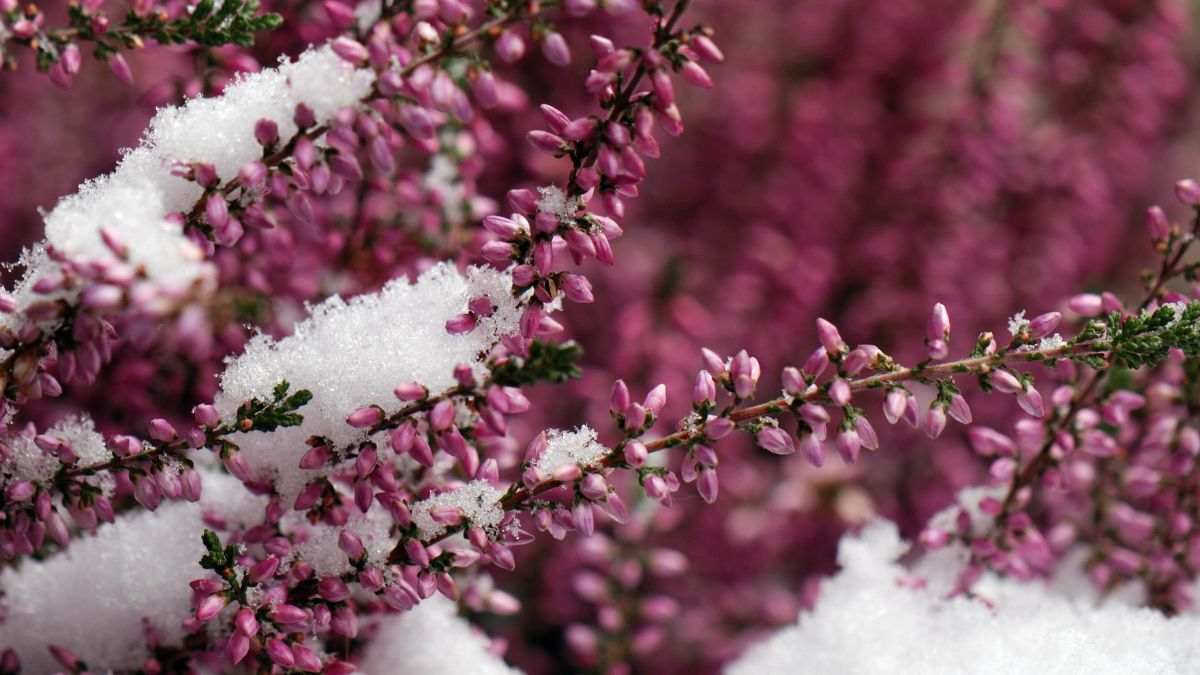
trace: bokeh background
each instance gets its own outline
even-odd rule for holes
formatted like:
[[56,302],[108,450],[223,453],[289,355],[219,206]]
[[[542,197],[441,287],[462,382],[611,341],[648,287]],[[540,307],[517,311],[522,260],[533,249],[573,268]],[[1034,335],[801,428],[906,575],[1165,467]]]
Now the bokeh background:
[[[925,316],[935,300],[947,304],[954,324],[953,354],[968,350],[979,330],[1002,332],[1009,314],[1057,309],[1070,293],[1097,288],[1135,289],[1138,270],[1152,255],[1142,229],[1144,209],[1158,202],[1178,217],[1169,189],[1176,178],[1200,173],[1199,3],[1171,0],[697,0],[696,17],[713,25],[728,61],[713,69],[713,92],[681,91],[687,132],[667,142],[627,219],[615,269],[594,269],[597,302],[566,313],[567,330],[585,349],[585,376],[569,385],[538,391],[535,413],[513,432],[519,440],[546,425],[607,424],[607,392],[614,378],[624,378],[638,393],[662,381],[675,396],[668,419],[684,411],[702,345],[726,354],[744,348],[759,358],[771,389],[781,366],[800,363],[815,345],[812,321],[820,315],[836,322],[851,342],[876,344],[900,358],[918,355]],[[635,524],[586,539],[526,546],[518,571],[493,581],[524,604],[516,615],[468,611],[507,644],[510,661],[532,673],[709,673],[813,602],[842,532],[879,513],[895,520],[909,536],[961,486],[980,481],[984,468],[955,427],[936,442],[903,430],[887,430],[882,449],[851,468],[832,460],[824,469],[732,444],[722,453],[720,501],[711,508],[683,492],[672,510],[637,504]],[[470,261],[479,242],[472,223],[406,217],[439,206],[416,157],[410,173],[322,211],[322,232],[284,224],[259,244],[294,254],[222,260],[223,301],[184,313],[151,348],[129,340],[101,381],[31,413],[51,417],[72,406],[90,408],[107,430],[141,422],[149,411],[183,413],[212,394],[221,364],[255,329],[284,334],[304,301],[366,291],[441,256]],[[318,2],[271,2],[289,21],[250,50],[152,47],[130,57],[138,82],[127,88],[90,60],[71,90],[60,90],[27,66],[0,76],[0,259],[12,261],[41,234],[40,212],[87,178],[110,170],[159,105],[218,91],[229,78],[321,40],[332,32]],[[522,134],[541,122],[530,102],[549,101],[574,115],[585,111],[586,35],[599,28],[635,39],[644,25],[601,15],[564,24],[576,57],[569,69],[555,69],[534,54],[497,74],[522,88],[506,90],[505,104],[473,129],[475,143],[461,166],[464,188],[478,199],[501,201],[508,186],[541,184],[563,168],[526,147]],[[1001,426],[1013,416],[1011,405],[972,398],[978,418]]]

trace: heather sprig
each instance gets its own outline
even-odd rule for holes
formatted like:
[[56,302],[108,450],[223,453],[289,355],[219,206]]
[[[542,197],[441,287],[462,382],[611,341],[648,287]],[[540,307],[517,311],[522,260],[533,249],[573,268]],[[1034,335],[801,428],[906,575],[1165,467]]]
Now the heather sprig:
[[260,13],[258,0],[225,0],[218,5],[212,0],[203,0],[181,12],[149,3],[139,3],[130,9],[120,23],[115,24],[103,10],[103,0],[79,4],[73,3],[67,7],[67,23],[64,27],[46,28],[43,11],[33,3],[18,7],[14,1],[10,7],[0,7],[0,34],[0,61],[8,68],[16,68],[16,47],[29,48],[34,54],[38,70],[49,72],[51,80],[63,87],[69,87],[81,68],[81,45],[91,44],[95,58],[108,64],[114,75],[127,84],[132,83],[134,75],[121,52],[144,48],[149,40],[163,45],[192,44],[208,47],[225,45],[252,46],[256,33],[277,29],[284,19],[277,13]]

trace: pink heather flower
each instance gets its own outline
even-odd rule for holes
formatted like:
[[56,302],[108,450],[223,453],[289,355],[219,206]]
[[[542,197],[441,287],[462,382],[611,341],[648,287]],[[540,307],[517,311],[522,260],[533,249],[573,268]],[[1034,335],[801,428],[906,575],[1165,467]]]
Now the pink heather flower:
[[347,417],[346,422],[349,426],[357,428],[365,428],[377,425],[383,418],[383,410],[376,406],[366,406],[356,410],[352,414]]
[[1171,227],[1166,215],[1162,208],[1156,205],[1147,209],[1146,218],[1146,225],[1152,240],[1156,242],[1165,241],[1170,235]]
[[716,385],[711,374],[707,371],[698,371],[693,391],[693,403],[698,406],[707,404],[711,405],[715,404],[717,394]]
[[823,318],[818,318],[816,322],[818,337],[828,356],[833,357],[840,356],[847,348],[846,344],[842,339],[838,330],[833,324]]
[[587,278],[581,275],[573,274],[566,274],[563,278],[563,290],[568,299],[577,303],[592,303],[594,299],[592,287]]
[[710,416],[708,420],[706,420],[704,429],[706,437],[710,439],[717,440],[723,438],[733,431],[736,426],[734,422],[727,417],[714,417]]
[[215,406],[208,404],[200,404],[193,408],[193,418],[196,424],[205,427],[214,427],[220,424],[220,416]]
[[642,405],[647,411],[647,412],[656,416],[660,415],[667,402],[667,393],[665,384],[658,384],[649,391],[646,396]]
[[356,66],[362,66],[368,61],[370,55],[366,47],[360,43],[348,37],[343,36],[334,39],[330,44],[334,52],[344,60]]
[[1094,317],[1099,315],[1103,310],[1103,300],[1100,295],[1088,293],[1084,293],[1072,297],[1068,303],[1069,308],[1074,312],[1085,317]]
[[127,85],[132,85],[134,81],[134,77],[131,69],[127,62],[121,54],[117,53],[108,57],[108,64],[111,72],[122,82]]
[[520,60],[525,55],[525,42],[514,30],[510,29],[504,31],[497,40],[495,44],[495,49],[498,57],[503,61],[510,64]]
[[973,418],[971,409],[965,398],[960,394],[952,394],[947,410],[950,417],[962,424],[971,424]]
[[171,424],[164,419],[160,418],[155,418],[149,424],[149,435],[154,439],[163,442],[168,442],[173,441],[176,437],[176,430]]
[[717,473],[714,469],[705,467],[700,472],[696,482],[697,491],[701,497],[706,503],[711,504],[715,502],[718,496],[719,488]]
[[646,477],[643,486],[646,493],[650,498],[662,501],[670,497],[670,492],[665,481],[659,475],[653,474]]
[[436,404],[429,415],[429,423],[431,428],[437,431],[443,431],[448,429],[453,425],[455,416],[455,408],[453,402],[448,399],[444,399]]
[[906,390],[897,387],[889,389],[884,401],[883,410],[885,417],[890,424],[894,424],[903,416],[909,395]]
[[842,371],[847,375],[851,376],[856,375],[871,362],[871,357],[868,351],[862,348],[856,348],[847,354],[842,363]]
[[1175,185],[1175,193],[1178,200],[1183,204],[1187,206],[1200,206],[1200,185],[1194,180],[1189,178],[1178,181]]
[[1017,401],[1022,410],[1031,416],[1039,419],[1045,416],[1045,411],[1042,397],[1039,391],[1033,386],[1028,386],[1026,389],[1017,395]]
[[991,428],[979,425],[974,425],[968,431],[968,436],[972,447],[976,453],[986,457],[997,455],[1011,456],[1016,454],[1016,445],[1009,437]]
[[947,418],[945,408],[940,405],[933,405],[929,409],[925,418],[924,428],[927,434],[931,438],[935,438],[939,437],[945,428],[947,423]]
[[697,35],[692,39],[691,46],[702,58],[714,63],[719,63],[724,61],[724,55],[714,42],[708,37],[704,35]]
[[617,380],[613,385],[610,396],[610,411],[615,415],[621,415],[630,407],[632,400],[628,387],[623,380]]
[[853,429],[848,428],[842,430],[836,438],[835,445],[839,454],[845,463],[852,464],[857,461],[862,444],[859,434]]
[[765,427],[756,434],[756,440],[759,446],[772,453],[780,455],[788,455],[794,453],[796,448],[790,435],[783,430],[776,427]]
[[870,450],[877,450],[880,446],[877,434],[870,422],[865,416],[859,415],[854,420],[855,429],[864,447]]
[[1006,370],[996,370],[991,374],[990,379],[991,384],[997,391],[1010,394],[1018,393],[1024,391],[1025,385],[1015,376],[1010,372]]
[[1029,324],[1029,331],[1032,337],[1039,338],[1046,336],[1055,330],[1061,321],[1062,316],[1060,312],[1049,312],[1040,315],[1031,320]]
[[683,66],[680,72],[681,76],[690,83],[701,88],[710,89],[715,85],[710,76],[704,68],[694,61],[687,61]]
[[823,465],[824,459],[824,446],[820,439],[814,434],[804,434],[801,438],[799,444],[799,449],[808,461],[814,466],[819,467]]
[[399,400],[407,402],[420,400],[428,396],[428,390],[422,385],[413,381],[412,383],[401,384],[394,389],[393,393]]
[[553,64],[559,66],[565,66],[571,63],[571,55],[570,50],[563,36],[557,32],[551,31],[544,36],[542,44],[542,52],[546,59]]
[[[784,391],[791,396],[798,396],[802,394],[807,387],[807,385],[800,371],[794,367],[789,366],[782,369],[781,380]],[[822,354],[825,352],[820,350]]]
[[834,379],[829,386],[829,396],[834,403],[839,406],[844,406],[849,404],[852,396],[851,387],[847,381],[839,377]]
[[195,615],[196,620],[202,623],[206,623],[212,619],[225,607],[226,601],[222,595],[217,594],[213,594],[202,598],[196,606]]
[[332,456],[331,450],[322,444],[311,448],[302,456],[299,463],[299,467],[306,470],[313,470],[321,467],[328,463]]

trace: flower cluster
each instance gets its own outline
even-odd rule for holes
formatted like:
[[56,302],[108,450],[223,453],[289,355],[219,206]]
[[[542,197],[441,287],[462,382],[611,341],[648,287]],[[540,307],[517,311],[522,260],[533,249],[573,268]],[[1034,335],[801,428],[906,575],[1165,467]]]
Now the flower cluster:
[[[10,291],[0,291],[0,671],[509,672],[492,643],[456,612],[490,625],[547,621],[575,665],[605,673],[725,661],[763,623],[788,623],[815,592],[796,593],[797,581],[720,568],[722,583],[685,584],[738,558],[715,563],[696,547],[738,536],[755,559],[772,559],[804,546],[794,514],[829,509],[828,540],[876,510],[863,484],[878,467],[906,461],[894,448],[907,426],[923,436],[917,447],[956,443],[950,421],[965,424],[983,489],[967,491],[922,530],[908,587],[939,588],[974,618],[989,585],[1042,579],[1079,568],[1102,593],[1134,596],[1167,614],[1190,612],[1197,564],[1192,383],[1200,356],[1200,305],[1181,283],[1194,277],[1200,189],[1192,180],[1176,185],[1194,220],[1179,226],[1158,206],[1146,214],[1160,269],[1147,276],[1144,300],[1125,306],[1115,291],[1049,299],[1080,284],[1080,272],[1056,275],[1054,292],[1021,294],[1006,333],[977,330],[1009,314],[959,313],[961,287],[910,326],[919,293],[888,295],[858,267],[913,266],[926,291],[996,279],[996,268],[965,275],[939,246],[954,239],[952,225],[917,256],[905,257],[910,211],[853,245],[843,290],[830,288],[836,265],[767,226],[689,280],[668,263],[658,293],[626,295],[670,228],[644,228],[658,208],[679,215],[674,191],[650,170],[651,159],[678,173],[676,137],[691,96],[708,94],[711,68],[726,59],[686,0],[418,0],[276,8],[300,24],[251,45],[253,35],[280,23],[251,2],[134,8],[121,27],[108,27],[100,6],[71,6],[68,29],[44,29],[35,7],[3,14],[0,48],[31,47],[53,80],[66,85],[78,74],[80,41],[96,43],[99,58],[123,65],[119,52],[144,40],[198,44],[200,70],[147,95],[153,103],[180,93],[213,95],[162,109],[112,173],[85,184],[46,214],[45,240],[32,246]],[[1011,29],[1003,17],[948,14],[949,39],[995,26],[987,44],[969,55],[973,80],[1001,90],[1029,83],[1008,71],[1009,43],[1040,37],[1056,10],[1016,9]],[[808,345],[719,320],[703,304],[730,292],[751,298],[754,288],[821,289],[787,311],[770,302],[765,318],[820,315]],[[1006,96],[982,94],[956,107],[962,118],[938,130],[996,166],[1017,113]],[[842,168],[796,181],[841,196],[796,216],[790,198],[753,199],[752,214],[715,189],[721,215],[854,221],[824,209],[853,202]],[[995,199],[1028,213],[995,175],[966,175],[967,207],[946,209],[976,227]],[[907,149],[875,175],[870,192],[910,194],[923,150]],[[847,579],[904,575],[846,544]],[[856,88],[806,91],[796,125],[812,124],[823,100]],[[1121,28],[1138,37],[1174,16],[1128,11]],[[973,147],[964,124],[977,116],[996,126],[994,146]],[[687,340],[644,340],[662,318],[689,335]],[[323,45],[255,71],[258,61],[313,41]],[[585,391],[598,415],[546,397]],[[531,671],[551,668],[518,642],[511,655]],[[731,272],[728,262],[753,247],[754,272]],[[593,370],[579,346],[619,355]],[[745,82],[735,85],[733,116],[748,115]],[[875,78],[879,63],[860,64],[845,78]],[[71,612],[82,595],[97,595],[95,612]],[[171,548],[169,560],[150,560],[149,542]],[[644,373],[619,372],[656,349]],[[701,138],[715,118],[698,104]],[[565,585],[526,580],[558,573]]]

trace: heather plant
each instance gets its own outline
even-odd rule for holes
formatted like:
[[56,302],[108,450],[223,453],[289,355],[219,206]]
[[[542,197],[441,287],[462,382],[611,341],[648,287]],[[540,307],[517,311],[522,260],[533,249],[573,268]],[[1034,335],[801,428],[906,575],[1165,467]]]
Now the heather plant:
[[[1105,606],[1070,628],[1101,644],[1101,628],[1136,615],[1149,632],[1158,666],[1183,669],[1188,655],[1177,644],[1191,606],[1196,552],[1193,456],[1200,450],[1189,403],[1200,343],[1200,305],[1181,289],[1197,272],[1188,254],[1200,224],[1200,187],[1186,179],[1175,189],[1193,217],[1179,225],[1157,206],[1147,212],[1147,231],[1161,262],[1141,297],[1124,304],[1114,292],[1075,294],[1029,318],[1015,306],[1006,331],[979,332],[957,353],[949,309],[940,302],[889,347],[847,343],[835,323],[818,317],[773,381],[750,350],[698,351],[685,388],[589,378],[578,343],[565,339],[563,322],[597,300],[596,265],[618,270],[628,204],[644,190],[661,139],[685,131],[676,86],[713,87],[707,68],[724,60],[710,28],[689,18],[689,2],[416,1],[354,6],[322,4],[324,44],[157,113],[115,171],[89,182],[45,214],[45,239],[21,255],[21,278],[0,297],[3,513],[0,541],[5,618],[0,627],[3,671],[510,672],[493,643],[455,614],[518,616],[531,610],[495,579],[522,566],[521,546],[549,538],[575,557],[568,590],[597,606],[597,625],[573,624],[563,632],[576,663],[601,672],[623,673],[662,644],[679,604],[642,577],[679,578],[689,558],[655,539],[679,501],[718,502],[731,441],[743,438],[765,455],[854,470],[890,453],[875,425],[905,423],[936,440],[952,421],[973,424],[972,396],[1020,415],[1011,434],[977,424],[968,434],[988,476],[925,527],[905,567],[899,537],[878,522],[842,546],[843,571],[813,617],[735,665],[751,672],[800,670],[808,657],[887,672],[906,658],[897,648],[859,655],[851,616],[864,600],[897,616],[887,622],[952,630],[939,603],[962,615],[963,646],[1013,626],[1012,613],[1031,606],[1056,623],[1089,593],[1149,605],[1158,615]],[[505,147],[501,115],[527,109],[530,96],[504,74],[533,47],[551,65],[566,69],[586,52],[585,103],[537,106],[538,127],[520,136],[550,175],[487,191],[489,161]],[[206,47],[226,41],[245,47],[249,32],[278,24],[249,5],[198,6],[153,24]],[[608,411],[608,423],[541,425],[538,393],[579,378]],[[184,372],[166,400],[145,391],[96,392],[117,370],[158,387],[161,363]],[[632,41],[596,34],[576,44],[572,21],[619,24]],[[640,623],[618,641],[628,619],[612,599],[627,592]],[[1071,641],[1048,640],[1038,648],[1071,666]],[[1074,574],[1090,583],[1044,590],[1038,580]],[[884,635],[888,646],[910,641],[902,632]]]

